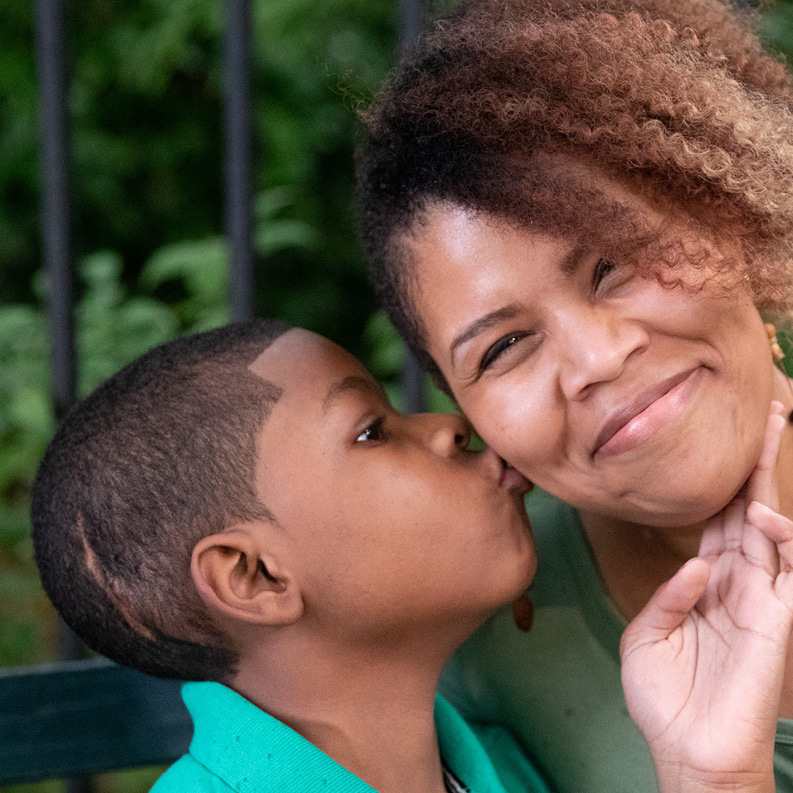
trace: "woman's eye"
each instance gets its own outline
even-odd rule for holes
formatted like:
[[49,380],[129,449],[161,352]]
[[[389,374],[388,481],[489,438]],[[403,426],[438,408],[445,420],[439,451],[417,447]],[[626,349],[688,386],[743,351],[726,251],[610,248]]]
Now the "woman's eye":
[[529,335],[526,331],[518,333],[513,333],[503,337],[497,341],[487,349],[482,358],[479,365],[479,373],[481,374],[490,367],[493,363],[504,355],[511,348],[524,338]]
[[613,261],[605,258],[600,258],[595,265],[592,279],[593,289],[597,290],[604,278],[606,277],[617,268]]
[[381,441],[385,439],[385,417],[380,417],[373,422],[362,431],[356,438],[356,442]]

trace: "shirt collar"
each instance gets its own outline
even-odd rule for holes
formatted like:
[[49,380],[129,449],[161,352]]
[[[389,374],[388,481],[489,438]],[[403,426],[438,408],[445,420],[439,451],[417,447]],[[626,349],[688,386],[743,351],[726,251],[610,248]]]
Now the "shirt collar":
[[[293,730],[226,686],[212,682],[184,684],[181,693],[194,722],[194,734],[190,747],[190,755],[239,793],[259,793],[276,789],[284,793],[302,793],[313,788],[328,793],[377,793],[372,788]],[[439,696],[436,701],[435,716],[441,755],[444,761],[467,788],[475,793],[504,793],[491,763],[480,743],[456,711]]]

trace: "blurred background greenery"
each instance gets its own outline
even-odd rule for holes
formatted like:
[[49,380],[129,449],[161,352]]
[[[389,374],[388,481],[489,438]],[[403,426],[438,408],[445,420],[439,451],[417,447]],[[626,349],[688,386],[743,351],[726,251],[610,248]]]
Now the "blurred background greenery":
[[[222,3],[217,0],[86,0],[68,4],[74,256],[79,277],[77,328],[80,392],[85,393],[137,354],[174,336],[225,322],[226,251],[222,236],[221,84],[220,61]],[[358,131],[355,109],[367,101],[397,57],[398,11],[397,0],[254,0],[253,88],[255,217],[258,313],[280,317],[328,336],[358,355],[400,403],[398,376],[404,352],[389,323],[376,309],[354,233],[352,151]],[[47,320],[41,304],[47,286],[40,272],[39,170],[33,6],[28,0],[0,0],[0,251],[0,666],[41,662],[55,658],[56,622],[39,586],[32,560],[28,518],[28,492],[38,461],[55,425],[49,402]],[[763,14],[763,32],[771,45],[793,58],[793,0],[771,4]],[[154,777],[147,771],[101,779],[99,790],[146,790]],[[430,407],[445,408],[448,404],[434,391]],[[58,782],[23,789],[54,792]],[[431,10],[449,6],[452,0],[437,1]]]

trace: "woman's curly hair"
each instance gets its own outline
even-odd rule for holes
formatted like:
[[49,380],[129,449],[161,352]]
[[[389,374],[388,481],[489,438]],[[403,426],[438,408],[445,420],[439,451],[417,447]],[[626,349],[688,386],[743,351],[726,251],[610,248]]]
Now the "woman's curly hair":
[[[788,313],[793,306],[793,90],[784,62],[764,51],[753,30],[754,17],[713,0],[465,0],[452,16],[437,21],[399,66],[363,116],[367,134],[357,156],[359,223],[375,288],[390,317],[427,370],[439,374],[424,345],[421,323],[412,305],[409,241],[430,205],[447,202],[495,216],[534,231],[578,239],[647,268],[698,260],[690,239],[727,240],[735,255],[722,257],[718,266],[730,281],[749,282],[758,308]],[[641,214],[607,196],[587,174],[594,170],[650,196],[692,232],[688,240],[651,228]],[[699,253],[699,263],[709,263],[705,245]]]

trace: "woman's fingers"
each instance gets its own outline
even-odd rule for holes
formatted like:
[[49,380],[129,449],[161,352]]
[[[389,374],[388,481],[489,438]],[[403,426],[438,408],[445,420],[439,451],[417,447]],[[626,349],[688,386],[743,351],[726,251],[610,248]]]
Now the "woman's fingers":
[[749,506],[747,510],[747,518],[762,534],[776,545],[781,569],[787,571],[793,569],[793,521],[776,512],[764,504],[754,501]]
[[[747,501],[753,501],[775,510],[779,509],[779,502],[776,475],[776,462],[783,430],[786,423],[780,412],[783,406],[778,402],[771,402],[771,411],[767,421],[762,451],[757,464],[747,484],[746,493]],[[749,518],[747,513],[748,523],[745,527],[740,545],[746,557],[766,569],[770,575],[776,576],[780,568],[780,558],[778,549],[772,540],[765,532],[759,531],[757,525]]]
[[727,547],[740,548],[742,543],[746,519],[746,503],[741,492],[721,511],[707,521],[700,543],[699,556],[711,560],[723,553]]
[[710,565],[702,559],[697,557],[690,560],[668,581],[661,586],[636,618],[632,621],[622,637],[621,652],[623,658],[639,647],[649,643],[666,640],[674,630],[680,626],[704,592],[710,575]]
[[776,462],[781,442],[782,432],[786,423],[784,418],[781,414],[783,407],[780,402],[774,401],[771,404],[771,412],[767,420],[763,446],[758,462],[747,483],[747,495],[749,501],[757,501],[776,510],[780,507],[775,473]]

